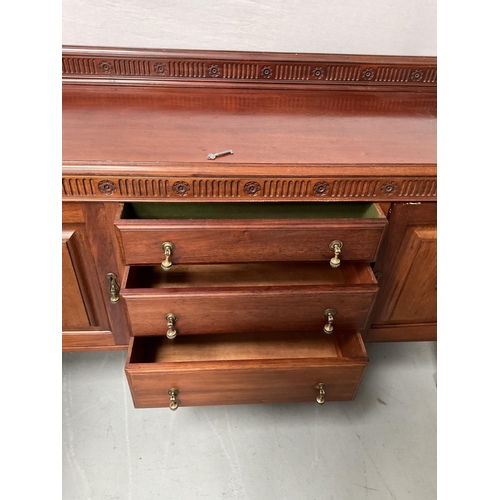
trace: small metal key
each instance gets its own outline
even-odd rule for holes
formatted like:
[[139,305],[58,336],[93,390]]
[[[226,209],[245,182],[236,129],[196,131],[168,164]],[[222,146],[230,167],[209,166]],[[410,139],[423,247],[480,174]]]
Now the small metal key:
[[213,160],[220,156],[231,154],[231,155],[234,154],[232,150],[227,150],[225,151],[213,154],[209,154],[206,159]]

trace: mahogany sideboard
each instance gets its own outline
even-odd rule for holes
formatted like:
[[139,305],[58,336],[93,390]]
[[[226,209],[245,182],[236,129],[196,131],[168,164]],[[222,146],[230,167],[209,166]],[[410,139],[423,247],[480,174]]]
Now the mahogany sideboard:
[[412,57],[123,49],[88,47],[63,47],[63,154],[62,181],[63,351],[129,349],[125,368],[135,407],[171,407],[195,405],[348,400],[354,398],[368,361],[364,342],[436,340],[437,237],[436,102],[436,58]]

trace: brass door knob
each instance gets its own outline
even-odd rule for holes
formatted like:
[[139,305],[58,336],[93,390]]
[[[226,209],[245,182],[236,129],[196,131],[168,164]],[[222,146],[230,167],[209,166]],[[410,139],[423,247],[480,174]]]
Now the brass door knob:
[[330,335],[333,331],[333,326],[334,316],[336,315],[336,311],[333,309],[326,309],[323,313],[324,316],[327,317],[327,323],[324,327],[324,332]]
[[323,404],[325,402],[325,398],[326,394],[325,391],[326,385],[322,383],[320,383],[315,386],[315,387],[318,391],[319,389],[319,394],[316,398],[316,402],[319,404]]
[[174,328],[174,324],[177,320],[177,316],[173,313],[169,313],[165,317],[167,321],[167,327],[168,327],[166,335],[168,339],[173,339],[175,338],[177,334],[177,330]]
[[170,397],[170,404],[169,406],[172,411],[175,411],[179,406],[179,404],[176,398],[180,391],[176,388],[172,388],[168,390],[168,393]]
[[175,248],[174,244],[170,242],[163,242],[162,245],[162,250],[164,251],[165,255],[165,260],[162,261],[161,266],[164,271],[168,270],[172,267],[172,263],[170,259],[171,256]]
[[341,262],[339,256],[341,252],[343,245],[343,243],[339,240],[335,240],[330,243],[330,248],[334,253],[334,257],[330,258],[330,263],[331,267],[336,268],[340,266]]

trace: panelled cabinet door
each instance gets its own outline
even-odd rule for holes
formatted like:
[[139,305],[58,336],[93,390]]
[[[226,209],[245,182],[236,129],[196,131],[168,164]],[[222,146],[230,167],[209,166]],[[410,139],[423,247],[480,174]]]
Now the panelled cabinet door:
[[406,249],[404,261],[398,270],[396,286],[387,309],[388,317],[382,319],[393,322],[435,323],[437,319],[437,226],[422,226],[418,225],[409,227],[405,233],[402,245]]
[[90,311],[86,306],[80,286],[80,282],[78,278],[78,266],[79,252],[77,240],[77,229],[67,227],[62,234],[62,327],[63,331],[70,331],[87,330],[92,326],[89,315]]
[[62,328],[63,334],[62,343],[63,350],[86,350],[101,346],[114,345],[113,337],[110,331],[104,304],[100,289],[94,262],[90,250],[84,223],[73,222],[63,223],[62,238]]
[[437,220],[435,203],[394,203],[389,214],[389,227],[381,246],[380,257],[374,269],[379,282],[380,292],[371,319],[371,329],[363,334],[366,341],[397,341],[436,340],[437,334]]
[[81,224],[63,224],[62,241],[62,325],[63,331],[86,331],[107,330],[108,326],[101,295],[95,292],[100,289],[94,286],[97,278],[94,265],[88,249],[88,244],[85,234],[85,226]]
[[[124,268],[119,265],[115,251],[116,244],[113,238],[113,224],[117,211],[121,211],[121,205],[114,203],[94,203],[64,202],[62,208],[62,346],[64,351],[126,349],[129,341],[128,327],[123,301],[119,300],[119,285]],[[113,284],[114,291],[111,290],[110,274],[117,277]]]

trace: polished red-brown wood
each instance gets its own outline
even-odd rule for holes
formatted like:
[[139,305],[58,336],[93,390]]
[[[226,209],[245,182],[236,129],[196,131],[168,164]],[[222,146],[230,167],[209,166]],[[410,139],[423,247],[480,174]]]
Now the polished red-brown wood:
[[114,304],[110,303],[109,282],[106,277],[107,272],[114,272],[120,281],[125,267],[117,262],[118,247],[113,225],[120,207],[114,204],[90,204],[65,202],[62,207],[63,232],[62,275],[63,281],[62,304],[62,343],[63,351],[91,350],[127,348],[129,339],[128,322],[125,315],[123,303]]
[[[247,164],[273,165],[287,163],[300,164],[314,177],[314,167],[309,164],[362,164],[401,165],[430,164],[436,164],[436,97],[409,93],[371,94],[298,91],[292,90],[285,92],[260,90],[252,91],[209,89],[176,89],[63,86],[63,161],[97,161],[104,164],[108,161],[120,162],[205,163],[209,169],[220,163],[242,168]],[[212,161],[207,159],[207,154],[232,149],[235,154]]]
[[[338,337],[309,333],[308,341],[304,340],[304,332],[288,332],[284,334],[261,333],[239,337],[233,334],[217,336],[209,342],[203,337],[179,338],[172,342],[165,339],[132,338],[125,370],[135,406],[139,408],[156,407],[168,407],[170,401],[168,390],[176,387],[179,391],[178,400],[180,407],[231,404],[279,403],[284,402],[315,402],[319,392],[315,387],[318,383],[325,383],[326,401],[353,400],[368,361],[361,337],[357,332],[347,332]],[[349,345],[344,352],[344,343]]]
[[[201,272],[191,271],[190,265],[173,275],[161,270],[143,270],[134,267],[134,276],[126,282],[121,295],[127,306],[127,311],[133,335],[166,335],[167,329],[166,315],[173,312],[177,317],[175,327],[179,335],[223,333],[229,331],[239,332],[309,330],[322,332],[327,320],[323,313],[327,308],[336,310],[333,327],[340,329],[361,329],[365,327],[365,322],[378,288],[369,265],[345,263],[338,269],[334,269],[327,262],[319,264],[276,264],[265,266],[227,266],[226,278],[219,282],[221,266],[200,266]],[[131,288],[140,284],[145,288]],[[148,277],[137,278],[138,273]]]
[[[283,201],[297,199],[311,201],[368,199],[376,201],[436,199],[436,107],[435,58],[411,58],[210,52],[113,50],[68,48],[63,63],[63,198],[75,200],[121,200],[174,199],[178,201]],[[206,155],[231,148],[235,154],[210,161]],[[243,67],[256,69],[255,78],[246,78]],[[221,59],[228,61],[216,71]]]
[[380,287],[380,292],[370,320],[371,328],[362,334],[366,341],[379,341],[436,340],[437,336],[437,206],[433,203],[413,204],[394,204],[390,210],[388,231],[382,243],[380,257],[374,268]]
[[[413,340],[435,338],[435,271],[436,219],[427,217],[437,198],[436,155],[436,58],[234,53],[207,51],[154,51],[66,47],[63,56],[63,199],[72,201],[64,204],[63,267],[64,296],[63,313],[65,349],[109,348],[128,345],[130,332],[125,298],[111,305],[106,274],[114,271],[123,290],[129,264],[157,265],[165,258],[161,249],[165,220],[118,220],[122,202],[223,202],[232,206],[241,202],[319,202],[350,203],[354,201],[384,202],[383,211],[391,220],[380,247],[386,221],[355,221],[352,234],[335,235],[327,222],[321,229],[321,253],[311,237],[316,221],[287,224],[258,220],[249,232],[247,221],[204,222],[197,226],[181,220],[168,227],[183,234],[172,257],[173,264],[286,260],[297,266],[314,259],[330,260],[329,241],[345,238],[341,259],[375,261],[381,289],[371,320],[372,328],[362,331],[366,340]],[[140,299],[157,299],[160,292],[141,283]],[[206,154],[232,148],[235,154],[209,161]],[[353,312],[370,314],[365,304],[350,303]],[[232,294],[232,284],[229,292],[206,285],[211,294]],[[264,286],[246,281],[245,290],[258,290]],[[189,294],[190,288],[178,286],[173,295]],[[264,328],[271,315],[265,312],[259,328]],[[199,299],[201,311],[209,315],[209,307]],[[262,300],[253,305],[265,311],[268,304]],[[282,285],[291,293],[295,285],[289,282]],[[312,307],[312,293],[303,307]],[[231,303],[232,310],[241,309],[241,303]],[[288,233],[288,244],[279,236]],[[221,304],[214,299],[212,310]],[[295,298],[287,306],[294,308]]]
[[362,55],[220,51],[172,50],[127,48],[63,46],[62,73],[64,83],[85,82],[89,84],[176,86],[182,85],[231,88],[235,83],[241,88],[343,88],[383,90],[403,88],[423,92],[436,92],[437,71],[436,57]]
[[159,264],[166,258],[161,243],[168,241],[176,245],[170,260],[175,264],[220,263],[266,261],[295,261],[300,262],[321,260],[328,263],[334,255],[330,247],[332,240],[340,240],[343,244],[341,255],[341,260],[374,261],[387,221],[383,219],[307,220],[294,219],[282,220],[262,220],[156,221],[118,221],[116,225],[121,243],[125,265]]
[[85,219],[89,234],[89,246],[94,257],[98,274],[98,287],[104,299],[111,329],[116,345],[127,345],[129,340],[129,330],[123,300],[112,304],[109,287],[108,273],[114,273],[118,278],[118,285],[121,286],[124,267],[119,258],[118,248],[113,229],[113,223],[121,207],[113,204],[99,203],[85,204]]
[[85,350],[101,346],[107,347],[115,345],[110,332],[108,319],[103,298],[99,291],[97,270],[90,247],[88,230],[85,224],[85,207],[80,203],[73,204],[63,203],[62,220],[63,220],[62,235],[62,350]]
[[75,230],[63,230],[62,243],[62,328],[68,330],[75,330],[89,328],[91,325],[83,297],[80,288],[74,264],[71,257],[70,248],[72,244],[72,238],[75,239]]

